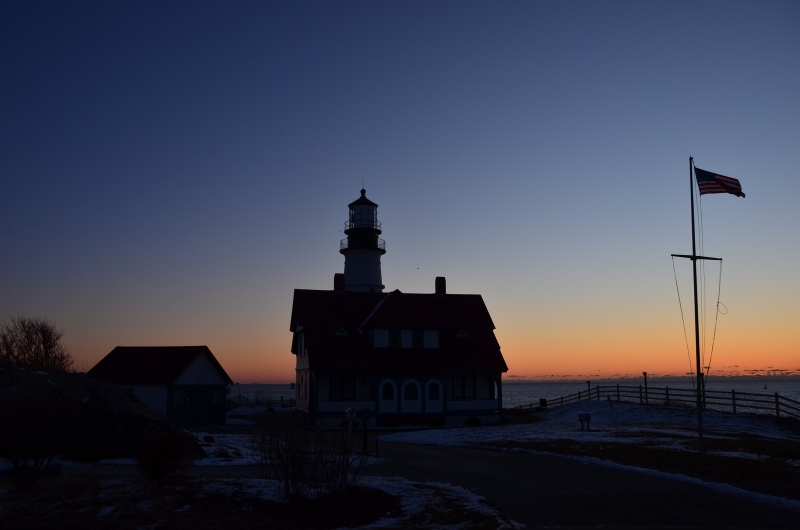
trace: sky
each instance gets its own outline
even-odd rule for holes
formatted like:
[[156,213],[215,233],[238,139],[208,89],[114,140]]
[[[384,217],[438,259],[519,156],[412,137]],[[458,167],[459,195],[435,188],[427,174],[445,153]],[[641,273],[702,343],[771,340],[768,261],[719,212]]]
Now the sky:
[[[480,293],[487,305],[512,379],[610,378],[647,372],[652,376],[686,374],[694,366],[691,262],[669,254],[691,254],[689,156],[698,167],[739,179],[746,196],[702,195],[702,254],[724,259],[705,263],[705,354],[713,375],[800,372],[800,148],[800,5],[796,2],[390,2],[62,2],[6,1],[0,7],[0,323],[16,315],[45,317],[63,329],[77,369],[87,370],[118,345],[208,345],[236,383],[295,381],[289,322],[294,289],[331,289],[344,260],[338,252],[348,211],[363,185],[377,208],[387,246],[381,267],[386,291],[433,292],[435,276],[446,276],[448,293]],[[723,309],[713,333],[718,285]]]

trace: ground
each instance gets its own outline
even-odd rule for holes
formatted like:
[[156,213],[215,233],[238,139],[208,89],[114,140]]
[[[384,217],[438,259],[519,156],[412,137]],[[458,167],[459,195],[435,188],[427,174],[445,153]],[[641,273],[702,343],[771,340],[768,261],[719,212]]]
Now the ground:
[[[113,528],[355,528],[516,528],[520,526],[476,493],[448,484],[369,476],[369,465],[362,470],[363,479],[347,495],[322,499],[282,502],[272,482],[255,478],[250,438],[243,434],[200,433],[199,438],[209,456],[180,476],[160,482],[148,480],[137,474],[131,462],[82,467],[65,462],[63,476],[44,480],[32,491],[16,497],[8,481],[0,482],[0,525],[4,528],[57,528],[80,527]],[[780,421],[771,418],[713,413],[706,414],[705,453],[698,452],[693,410],[639,406],[621,403],[591,402],[546,412],[508,412],[509,421],[506,425],[396,433],[379,438],[383,441],[553,454],[598,465],[622,465],[642,473],[682,476],[688,480],[703,481],[709,487],[726,486],[723,491],[753,498],[782,500],[782,507],[800,512],[800,431],[796,422]],[[592,414],[591,430],[581,430],[576,416],[580,413]]]

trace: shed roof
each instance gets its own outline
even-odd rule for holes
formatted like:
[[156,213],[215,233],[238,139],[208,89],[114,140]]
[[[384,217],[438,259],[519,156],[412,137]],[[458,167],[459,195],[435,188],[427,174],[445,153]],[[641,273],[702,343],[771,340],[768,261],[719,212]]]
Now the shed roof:
[[174,383],[199,356],[206,355],[218,371],[227,384],[233,384],[233,382],[207,346],[194,346],[128,347],[118,346],[102,359],[86,374],[116,384],[168,385]]

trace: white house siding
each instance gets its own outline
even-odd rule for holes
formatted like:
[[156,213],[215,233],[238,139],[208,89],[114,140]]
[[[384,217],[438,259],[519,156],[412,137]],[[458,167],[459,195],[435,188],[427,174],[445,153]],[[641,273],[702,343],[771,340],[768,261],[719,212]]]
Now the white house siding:
[[302,333],[298,333],[296,344],[297,344],[296,361],[296,370],[306,370],[309,368],[308,355],[304,345],[304,336]]
[[168,386],[164,385],[136,385],[132,386],[127,386],[139,400],[150,409],[166,417],[168,404]]
[[216,366],[212,362],[206,355],[200,355],[178,378],[174,383],[176,385],[200,385],[204,384],[225,385],[226,382],[217,370]]

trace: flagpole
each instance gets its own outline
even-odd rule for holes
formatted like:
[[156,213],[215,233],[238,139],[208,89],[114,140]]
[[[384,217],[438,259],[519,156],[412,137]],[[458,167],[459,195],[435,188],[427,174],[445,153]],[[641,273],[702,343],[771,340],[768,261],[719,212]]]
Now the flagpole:
[[695,214],[694,203],[693,168],[693,157],[690,156],[689,161],[691,217],[692,239],[692,258],[693,272],[694,306],[695,340],[696,352],[696,400],[698,424],[698,443],[699,451],[704,451],[703,438],[702,409],[702,395],[703,379],[701,373],[699,326],[698,295],[697,284],[697,260],[695,236]]

